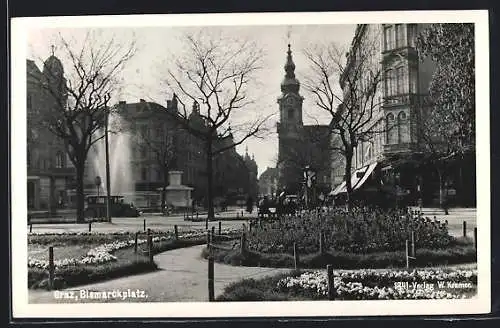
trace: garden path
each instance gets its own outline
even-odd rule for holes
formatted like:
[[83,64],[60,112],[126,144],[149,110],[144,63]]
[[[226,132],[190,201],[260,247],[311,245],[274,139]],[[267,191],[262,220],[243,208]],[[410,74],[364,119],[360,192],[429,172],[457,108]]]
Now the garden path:
[[[136,300],[140,302],[167,302],[188,301],[193,302],[208,301],[208,262],[201,257],[203,245],[167,251],[155,256],[154,260],[158,264],[159,270],[154,272],[130,276],[67,289],[77,291],[83,290],[104,291],[112,291],[116,289],[125,290],[144,290],[149,298]],[[221,294],[225,286],[245,278],[261,278],[265,276],[290,271],[289,269],[281,269],[257,267],[239,267],[215,263],[214,268],[215,281],[214,286],[216,297]],[[53,292],[34,290],[29,290],[29,303],[68,303],[68,300],[56,300]],[[127,299],[123,302],[134,302],[135,299]],[[113,302],[120,302],[120,300],[113,300]]]

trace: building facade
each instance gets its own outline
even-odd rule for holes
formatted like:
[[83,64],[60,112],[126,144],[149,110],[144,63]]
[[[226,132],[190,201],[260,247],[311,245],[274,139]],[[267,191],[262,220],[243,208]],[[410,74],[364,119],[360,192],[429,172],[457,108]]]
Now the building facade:
[[258,181],[259,185],[259,196],[263,197],[266,196],[269,198],[275,197],[277,192],[278,184],[278,175],[277,168],[272,167],[268,167],[260,176]]
[[[168,172],[172,170],[182,171],[181,184],[193,188],[191,196],[195,203],[202,206],[207,204],[207,174],[206,167],[207,163],[205,142],[192,134],[184,127],[179,116],[176,96],[167,102],[167,107],[142,99],[138,102],[132,103],[122,101],[114,107],[116,112],[123,119],[120,134],[125,133],[129,135],[130,149],[129,153],[130,173],[133,184],[131,192],[134,204],[139,207],[159,207],[161,203],[161,194],[163,187],[169,185]],[[255,161],[247,155],[243,157],[232,147],[214,157],[213,164],[214,185],[213,190],[216,197],[225,198],[240,194],[255,193],[257,167]],[[90,154],[87,169],[86,187],[90,192],[95,193],[94,179],[97,174],[92,156],[96,155],[97,150],[93,149]],[[189,125],[202,132],[206,125],[199,111],[199,106],[195,102],[188,117]],[[232,136],[225,138],[218,137],[214,144],[215,149],[233,144]],[[119,149],[110,149],[111,153]]]
[[[46,119],[50,118],[51,112],[58,110],[60,105],[56,99],[65,99],[64,90],[58,87],[65,85],[64,76],[64,69],[59,59],[52,54],[43,64],[43,72],[38,68],[34,61],[27,59],[27,163],[27,198],[29,211],[48,211],[53,213],[68,206],[68,191],[74,183],[75,170],[67,155],[64,142],[47,129]],[[56,96],[51,92],[59,92]]]
[[[431,106],[428,91],[436,65],[431,59],[420,60],[416,46],[416,38],[423,29],[427,28],[428,24],[361,24],[357,26],[348,55],[345,75],[340,80],[341,87],[347,75],[354,73],[348,69],[355,66],[356,54],[364,51],[366,47],[375,46],[372,65],[378,65],[382,75],[376,97],[378,104],[374,110],[371,122],[366,128],[376,131],[369,140],[360,143],[355,149],[352,166],[354,189],[361,189],[362,185],[370,182],[379,193],[385,191],[399,194],[414,204],[418,198],[423,199],[424,205],[436,205],[438,186],[438,178],[431,168],[419,164],[418,156],[421,152],[421,141],[419,124],[423,124],[420,118]],[[332,154],[332,185],[335,186],[332,194],[336,195],[345,192],[344,171],[344,158],[338,154]],[[331,139],[332,145],[338,145],[340,141],[338,135]],[[413,156],[417,160],[410,160]]]
[[316,172],[316,181],[321,189],[328,189],[330,185],[329,125],[303,125],[303,110],[302,106],[304,98],[300,94],[300,83],[295,76],[295,65],[293,61],[291,48],[289,44],[286,61],[284,66],[285,76],[281,84],[281,94],[277,101],[279,105],[280,119],[277,128],[279,143],[279,148],[277,168],[278,172],[278,188],[288,194],[298,194],[302,192],[304,180],[304,170],[307,165]]

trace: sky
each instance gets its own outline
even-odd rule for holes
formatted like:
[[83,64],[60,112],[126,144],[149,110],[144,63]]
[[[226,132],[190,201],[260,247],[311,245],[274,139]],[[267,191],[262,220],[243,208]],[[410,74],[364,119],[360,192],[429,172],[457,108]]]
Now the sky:
[[[279,119],[279,111],[277,100],[281,93],[280,84],[285,74],[283,66],[286,60],[287,43],[291,44],[292,54],[296,67],[296,75],[300,82],[302,76],[308,72],[308,63],[303,54],[303,50],[317,44],[334,43],[347,49],[351,42],[356,25],[329,25],[294,25],[206,26],[202,29],[210,29],[232,37],[240,37],[255,41],[264,52],[263,67],[255,76],[259,86],[247,91],[257,100],[248,110],[249,117],[272,115],[267,124],[271,131],[265,138],[250,138],[236,148],[239,153],[244,154],[247,148],[249,154],[254,156],[258,166],[259,175],[269,167],[275,167],[278,149],[278,139],[276,131],[276,123]],[[114,102],[121,100],[129,102],[137,102],[141,99],[166,105],[166,100],[172,97],[162,82],[162,76],[174,58],[179,55],[182,44],[182,33],[186,30],[200,29],[200,27],[156,26],[154,27],[108,27],[99,29],[100,36],[104,39],[113,37],[124,45],[135,39],[137,51],[135,55],[128,63],[122,73],[123,84],[121,93]],[[41,67],[42,60],[46,59],[52,53],[52,45],[57,45],[58,33],[75,45],[81,44],[83,37],[89,28],[65,28],[56,29],[52,28],[43,28],[31,29],[28,34],[28,44],[27,55]],[[316,107],[311,95],[302,87],[300,93],[304,97],[303,114],[305,124],[328,124],[330,118],[329,114]],[[59,57],[68,70],[70,65],[62,50],[55,48],[53,53]]]

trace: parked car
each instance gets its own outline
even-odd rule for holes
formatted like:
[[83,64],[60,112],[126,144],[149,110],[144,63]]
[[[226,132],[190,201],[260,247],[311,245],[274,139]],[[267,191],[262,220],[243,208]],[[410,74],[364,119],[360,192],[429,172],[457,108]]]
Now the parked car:
[[[111,217],[139,217],[142,213],[133,204],[125,203],[123,196],[110,196],[110,211]],[[107,196],[87,196],[86,201],[87,201],[87,205],[84,213],[85,217],[94,218],[106,217],[106,200]]]

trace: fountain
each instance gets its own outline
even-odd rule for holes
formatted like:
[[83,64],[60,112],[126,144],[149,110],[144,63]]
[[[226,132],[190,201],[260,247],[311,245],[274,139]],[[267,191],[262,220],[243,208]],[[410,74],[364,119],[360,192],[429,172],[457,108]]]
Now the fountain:
[[[111,113],[109,117],[109,133],[108,137],[109,141],[110,183],[111,195],[117,195],[124,196],[126,202],[133,202],[133,198],[135,194],[135,185],[132,167],[131,142],[131,135],[128,129],[124,129],[125,125],[121,116],[115,113]],[[102,178],[102,182],[104,193],[106,184],[106,176],[105,139],[103,138],[94,145],[95,155],[91,158],[94,171],[94,173]],[[113,131],[119,131],[114,134]]]

